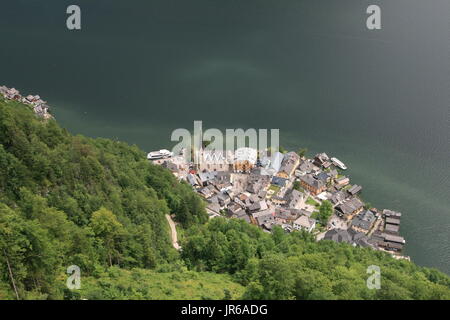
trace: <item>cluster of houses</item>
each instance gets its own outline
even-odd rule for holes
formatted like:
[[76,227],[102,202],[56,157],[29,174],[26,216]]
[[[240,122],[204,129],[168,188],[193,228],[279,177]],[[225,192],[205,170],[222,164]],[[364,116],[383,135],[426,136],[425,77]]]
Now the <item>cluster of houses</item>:
[[9,88],[5,86],[0,86],[0,94],[4,96],[5,99],[21,102],[32,107],[35,113],[39,116],[45,119],[53,118],[49,111],[49,107],[46,101],[42,100],[39,95],[30,95],[23,97],[17,89],[13,88]]
[[[169,169],[180,179],[190,184],[207,203],[207,211],[211,217],[222,216],[244,220],[269,232],[277,225],[286,231],[303,230],[314,233],[318,240],[324,239],[387,251],[399,255],[406,241],[398,234],[401,214],[390,210],[379,211],[374,208],[368,208],[359,197],[363,187],[350,183],[350,177],[343,175],[345,165],[336,158],[330,158],[324,153],[317,154],[312,160],[301,156],[294,152],[265,154],[258,154],[256,150],[242,147],[234,152],[228,151],[219,156],[210,150],[200,150],[200,159],[210,161],[201,161],[197,164],[186,162],[183,154],[152,161]],[[326,200],[332,204],[334,213],[326,225],[320,227],[316,219],[321,203]]]
[[393,253],[397,257],[409,259],[400,255],[405,244],[405,239],[399,235],[399,229],[401,213],[388,210],[378,211],[373,208],[369,210],[364,210],[353,219],[348,229],[332,229],[326,232],[324,239],[332,240],[336,242],[343,242],[364,247],[368,247]]

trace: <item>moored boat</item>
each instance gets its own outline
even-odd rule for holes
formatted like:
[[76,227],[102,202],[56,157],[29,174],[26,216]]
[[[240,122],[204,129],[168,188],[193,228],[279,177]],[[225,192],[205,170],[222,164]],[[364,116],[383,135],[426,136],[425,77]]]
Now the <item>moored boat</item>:
[[341,161],[338,159],[334,157],[332,157],[331,160],[333,163],[333,164],[342,169],[345,170],[347,169],[346,165]]
[[168,150],[164,149],[162,149],[162,150],[150,152],[148,153],[147,158],[149,160],[154,160],[166,158],[169,158],[173,156],[173,153]]

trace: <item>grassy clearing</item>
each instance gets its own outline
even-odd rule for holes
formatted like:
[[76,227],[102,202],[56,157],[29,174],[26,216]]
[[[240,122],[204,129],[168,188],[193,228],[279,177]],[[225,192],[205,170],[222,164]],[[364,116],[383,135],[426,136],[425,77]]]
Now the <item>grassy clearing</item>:
[[315,201],[312,197],[308,197],[307,201],[306,199],[306,204],[311,205],[316,207],[319,206],[319,203]]
[[269,190],[275,191],[273,192],[276,193],[281,189],[279,186],[274,185],[270,185]]

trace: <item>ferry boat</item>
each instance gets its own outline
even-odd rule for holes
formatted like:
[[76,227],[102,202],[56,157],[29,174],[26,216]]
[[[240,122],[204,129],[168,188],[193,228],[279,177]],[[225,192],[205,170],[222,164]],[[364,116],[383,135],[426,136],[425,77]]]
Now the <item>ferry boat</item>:
[[154,160],[166,158],[169,158],[173,156],[173,153],[168,150],[164,149],[162,149],[162,150],[150,152],[148,153],[147,158],[149,160]]
[[333,163],[335,165],[344,170],[348,169],[347,168],[345,164],[338,159],[334,157],[332,157],[331,160]]

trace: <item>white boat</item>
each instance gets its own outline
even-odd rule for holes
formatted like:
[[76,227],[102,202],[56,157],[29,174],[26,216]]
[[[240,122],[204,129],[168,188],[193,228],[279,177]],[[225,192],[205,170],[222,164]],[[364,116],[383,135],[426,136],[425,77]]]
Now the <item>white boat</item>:
[[166,158],[169,158],[173,156],[173,153],[168,150],[164,149],[162,149],[162,150],[150,152],[148,153],[147,158],[149,160],[154,160]]
[[345,164],[338,159],[334,157],[332,157],[331,160],[333,163],[335,165],[344,170],[348,169],[347,168]]

